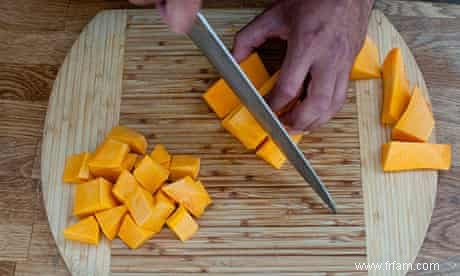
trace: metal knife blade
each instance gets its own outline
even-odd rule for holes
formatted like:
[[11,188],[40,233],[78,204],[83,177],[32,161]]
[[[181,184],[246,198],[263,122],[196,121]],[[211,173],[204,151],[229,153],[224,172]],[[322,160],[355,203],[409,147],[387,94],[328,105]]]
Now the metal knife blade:
[[309,182],[313,189],[334,213],[336,213],[336,206],[327,189],[296,144],[292,141],[288,134],[276,116],[256,89],[248,79],[226,47],[202,14],[198,11],[195,22],[188,33],[192,41],[196,44],[215,67],[234,91],[244,105],[279,147],[291,163],[306,181]]

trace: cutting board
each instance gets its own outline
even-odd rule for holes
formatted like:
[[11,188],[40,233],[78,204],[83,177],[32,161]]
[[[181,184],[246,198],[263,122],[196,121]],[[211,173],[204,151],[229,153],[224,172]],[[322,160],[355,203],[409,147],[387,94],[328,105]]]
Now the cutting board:
[[[151,275],[195,273],[281,274],[314,273],[325,275],[356,273],[355,262],[413,262],[424,238],[433,208],[438,174],[432,171],[383,173],[380,164],[380,146],[390,140],[390,131],[379,123],[382,95],[381,80],[350,82],[346,105],[329,123],[305,137],[300,146],[330,191],[338,206],[338,214],[331,214],[312,190],[288,163],[282,170],[275,170],[244,148],[237,140],[223,130],[219,121],[202,100],[202,93],[219,76],[198,49],[184,36],[170,33],[157,14],[150,10],[120,10],[100,12],[86,27],[68,54],[55,81],[47,112],[41,156],[41,172],[44,200],[51,229],[58,248],[70,272],[75,275],[120,275],[124,274]],[[71,215],[74,185],[62,184],[61,178],[66,156],[83,151],[93,151],[111,127],[120,123],[132,127],[146,135],[150,145],[163,142],[173,154],[193,154],[202,158],[201,178],[215,202],[198,222],[201,228],[195,237],[183,244],[166,228],[138,250],[129,250],[118,238],[112,242],[103,239],[97,247],[64,240],[62,230],[75,220]],[[423,77],[410,51],[401,37],[382,13],[374,10],[369,25],[369,35],[378,45],[381,62],[391,47],[401,47],[404,56],[408,78],[428,96]],[[235,32],[258,14],[259,10],[208,10],[204,13],[230,48]],[[273,72],[279,64],[273,58],[281,52],[279,48],[267,46],[259,51]],[[372,275],[403,275],[405,270],[397,271],[368,271]]]

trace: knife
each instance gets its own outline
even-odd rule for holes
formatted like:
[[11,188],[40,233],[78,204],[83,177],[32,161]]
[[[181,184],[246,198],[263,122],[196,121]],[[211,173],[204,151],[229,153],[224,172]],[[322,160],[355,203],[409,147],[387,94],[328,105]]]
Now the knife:
[[336,205],[326,187],[320,179],[302,152],[292,140],[276,116],[236,62],[231,54],[202,14],[198,11],[195,21],[193,25],[187,34],[190,38],[201,50],[237,95],[244,105],[278,146],[300,174],[310,184],[313,189],[331,210],[336,214]]

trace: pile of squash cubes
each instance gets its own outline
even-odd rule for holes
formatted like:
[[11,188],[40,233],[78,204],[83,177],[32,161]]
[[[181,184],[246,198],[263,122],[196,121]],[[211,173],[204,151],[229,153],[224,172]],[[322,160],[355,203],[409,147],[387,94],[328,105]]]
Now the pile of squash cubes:
[[[381,124],[392,126],[392,141],[382,145],[381,156],[383,171],[394,171],[424,169],[433,169],[446,170],[450,168],[451,160],[451,149],[449,144],[433,144],[427,143],[434,127],[434,119],[430,108],[417,85],[413,89],[412,95],[409,91],[409,83],[405,74],[405,68],[400,48],[395,48],[390,51],[385,59],[382,67],[379,62],[379,52],[373,41],[367,36],[362,48],[356,58],[350,74],[350,80],[366,80],[383,78],[383,105],[381,113]],[[281,168],[286,158],[280,150],[251,114],[240,102],[238,98],[224,80],[220,79],[209,88],[203,96],[204,100],[222,121],[223,127],[239,140],[247,149],[255,151],[257,155],[277,169]],[[239,65],[262,96],[266,95],[274,88],[279,76],[279,71],[270,77],[263,63],[257,53],[253,53]],[[301,133],[291,137],[295,143],[299,143],[302,137]],[[284,112],[293,107],[291,104]]]
[[83,153],[70,156],[67,160],[62,181],[69,183],[75,183],[75,191],[73,213],[80,221],[64,229],[64,238],[90,244],[98,244],[100,237],[100,228],[108,240],[112,240],[117,236],[131,249],[137,248],[161,230],[165,224],[175,233],[180,240],[185,241],[192,237],[198,230],[198,225],[194,218],[199,218],[204,212],[206,207],[211,203],[211,199],[203,185],[197,178],[200,170],[200,158],[188,155],[170,155],[164,146],[160,144],[156,145],[150,155],[145,155],[147,148],[147,141],[143,135],[129,128],[122,126],[116,126],[110,132],[106,138],[94,153]]

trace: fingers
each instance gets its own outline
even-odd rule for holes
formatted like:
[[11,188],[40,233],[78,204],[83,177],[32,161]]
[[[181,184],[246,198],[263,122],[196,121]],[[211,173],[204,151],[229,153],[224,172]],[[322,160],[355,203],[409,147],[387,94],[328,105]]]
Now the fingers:
[[191,27],[195,18],[196,14],[199,10],[201,6],[201,0],[189,0],[185,1],[181,0],[168,0],[166,1],[157,1],[160,2],[165,2],[164,10],[164,19],[170,27],[172,31],[179,33],[186,33]]
[[279,17],[277,10],[275,8],[268,10],[258,16],[251,22],[238,32],[235,37],[233,47],[233,55],[235,59],[239,62],[243,60],[251,54],[254,50],[256,48],[263,44],[268,38],[273,37],[280,36],[285,29],[282,22]]
[[347,91],[348,84],[349,74],[345,72],[342,72],[337,75],[334,94],[332,98],[330,106],[323,116],[309,127],[307,130],[314,129],[322,125],[331,119],[336,113],[340,111],[344,104],[346,99]]
[[312,80],[309,85],[307,97],[302,102],[298,104],[289,112],[283,116],[283,121],[293,129],[300,130],[308,130],[316,123],[326,120],[325,115],[328,113],[334,93],[335,88],[336,76],[333,66],[329,64],[323,65],[314,65],[311,70]]
[[147,6],[145,5],[155,4],[164,20],[169,26],[172,31],[179,33],[184,33],[188,31],[192,25],[197,12],[200,8],[201,4],[201,0],[189,0],[185,1],[181,0],[129,0],[130,3],[141,6]]
[[287,51],[281,69],[280,77],[273,91],[268,95],[267,100],[272,109],[276,112],[280,112],[286,106],[290,103],[299,95],[313,59],[311,52],[303,43],[304,39],[299,40],[293,40],[289,41]]

